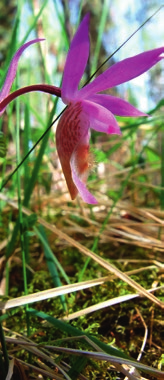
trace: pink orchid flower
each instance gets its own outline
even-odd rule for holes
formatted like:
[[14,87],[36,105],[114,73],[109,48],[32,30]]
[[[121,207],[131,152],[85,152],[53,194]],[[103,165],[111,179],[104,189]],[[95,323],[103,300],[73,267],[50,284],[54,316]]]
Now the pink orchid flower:
[[108,89],[128,81],[144,73],[163,58],[161,54],[164,53],[164,47],[159,48],[145,52],[117,63],[110,67],[106,71],[84,87],[78,90],[78,86],[84,72],[87,62],[89,54],[89,14],[87,14],[81,23],[73,39],[68,53],[64,70],[62,85],[61,89],[52,85],[42,84],[33,85],[21,88],[10,94],[9,94],[16,72],[19,59],[24,50],[31,44],[41,41],[43,39],[36,39],[28,42],[20,47],[12,59],[3,87],[0,93],[0,115],[2,114],[9,103],[18,96],[33,91],[42,91],[62,98],[67,107],[60,119],[57,127],[56,136],[57,149],[60,161],[70,194],[74,200],[79,192],[83,200],[89,204],[96,204],[98,200],[86,189],[86,184],[90,169],[93,165],[93,159],[89,149],[90,129],[92,129],[109,134],[122,134],[114,115],[138,117],[147,115],[136,108],[124,100],[110,95],[98,94],[101,92]]
[[159,48],[145,52],[117,63],[112,66],[86,86],[78,90],[78,86],[84,72],[87,62],[89,54],[89,14],[87,14],[81,23],[71,43],[65,65],[61,90],[61,96],[64,103],[68,105],[60,119],[57,127],[56,138],[57,149],[62,168],[72,200],[76,198],[78,191],[83,200],[89,204],[96,204],[97,202],[94,196],[90,193],[86,187],[87,178],[93,161],[89,149],[90,129],[109,134],[121,134],[120,129],[114,115],[138,117],[141,116],[148,116],[124,100],[110,95],[100,94],[98,93],[128,81],[144,73],[164,57],[160,56],[164,51],[164,47]]

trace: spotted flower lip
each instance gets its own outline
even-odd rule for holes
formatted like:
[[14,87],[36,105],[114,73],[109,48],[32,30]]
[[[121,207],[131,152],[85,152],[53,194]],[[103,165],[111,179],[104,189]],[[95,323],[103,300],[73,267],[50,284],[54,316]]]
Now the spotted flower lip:
[[64,70],[61,91],[61,96],[64,103],[67,104],[67,108],[61,117],[58,124],[56,134],[56,141],[57,149],[62,168],[72,200],[76,198],[78,191],[83,200],[89,204],[96,204],[98,200],[87,190],[86,183],[90,168],[92,167],[92,161],[90,157],[89,147],[90,129],[109,134],[122,134],[114,115],[138,117],[148,115],[142,112],[126,101],[111,95],[99,94],[103,91],[128,81],[139,76],[148,70],[163,58],[161,55],[164,51],[164,47],[151,50],[123,60],[110,67],[91,82],[79,90],[78,87],[86,66],[89,54],[90,43],[89,40],[89,14],[87,14],[82,21],[71,43],[67,57]]

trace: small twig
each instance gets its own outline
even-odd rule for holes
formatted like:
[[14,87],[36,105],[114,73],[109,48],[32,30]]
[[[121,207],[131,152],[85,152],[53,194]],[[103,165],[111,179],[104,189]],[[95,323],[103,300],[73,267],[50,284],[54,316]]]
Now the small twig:
[[[148,333],[148,329],[144,320],[138,308],[137,307],[135,308],[144,326],[145,330],[145,332],[143,342],[141,347],[140,350],[139,354],[137,358],[137,361],[141,361],[140,360],[145,347],[147,340]],[[130,374],[133,374],[136,370],[135,366],[134,368],[133,366],[130,370]],[[124,380],[128,380],[128,376],[127,378],[126,376]]]
[[146,324],[143,318],[143,317],[140,312],[138,308],[136,307],[137,312],[139,315],[145,329],[144,337],[142,345],[140,349],[140,352],[137,358],[138,361],[140,361],[141,357],[145,347],[147,341],[148,333],[148,329]]
[[149,347],[151,347],[152,343],[152,333],[153,329],[154,315],[154,308],[153,306],[151,312],[150,327],[150,334],[149,343]]

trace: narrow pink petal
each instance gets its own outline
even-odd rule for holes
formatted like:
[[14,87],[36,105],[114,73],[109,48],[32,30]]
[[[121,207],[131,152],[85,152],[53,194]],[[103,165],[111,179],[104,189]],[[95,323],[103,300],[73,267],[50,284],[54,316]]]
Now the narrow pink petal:
[[123,116],[139,117],[140,116],[150,116],[142,112],[136,108],[128,102],[122,99],[118,98],[114,96],[101,94],[95,94],[97,95],[90,96],[89,99],[90,100],[104,107],[114,114],[114,115]]
[[81,180],[78,175],[76,171],[76,165],[74,161],[74,154],[71,159],[71,165],[72,177],[73,181],[75,184],[79,192],[79,193],[84,201],[85,202],[89,204],[96,204],[98,203],[95,197],[90,193],[86,187],[86,186]]
[[139,76],[148,70],[163,58],[161,54],[164,53],[164,47],[154,49],[126,59],[119,62],[115,64],[109,68],[90,83],[80,90],[78,94],[77,100],[81,100],[90,96],[98,92],[100,92],[118,85],[128,81]]
[[119,134],[120,136],[121,132],[119,126],[113,114],[106,108],[102,106],[88,100],[86,100],[82,102],[83,111],[88,115],[88,116],[90,124],[90,128],[91,128],[100,132],[102,132],[110,134]]
[[85,69],[87,62],[89,54],[89,14],[87,14],[82,21],[75,35],[74,36],[70,46],[69,52],[68,52],[64,70],[62,85],[62,99],[67,105],[75,96],[76,91],[77,93],[79,83],[81,79]]
[[15,77],[19,59],[25,49],[32,44],[33,44],[41,41],[45,39],[35,39],[26,43],[19,48],[12,59],[10,64],[6,78],[3,86],[1,91],[0,92],[0,101],[1,101],[9,94],[10,90],[11,87]]

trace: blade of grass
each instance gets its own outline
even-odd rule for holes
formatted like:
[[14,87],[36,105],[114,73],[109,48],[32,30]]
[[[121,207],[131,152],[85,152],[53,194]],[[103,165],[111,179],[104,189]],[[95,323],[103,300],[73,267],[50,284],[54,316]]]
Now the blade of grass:
[[68,374],[72,380],[77,380],[80,373],[85,367],[87,363],[87,359],[85,357],[81,357],[77,358],[75,356],[71,355],[70,365],[72,365],[72,366],[68,372]]
[[[24,115],[24,130],[23,147],[23,153],[24,157],[28,152],[29,148],[29,143],[31,138],[30,135],[30,123],[29,106],[29,98],[27,95],[27,102],[25,106]],[[29,162],[29,157],[27,157],[27,159],[24,163],[24,184],[25,190],[26,192],[27,183],[28,185],[30,177]]]
[[[25,248],[26,246],[24,238],[23,223],[22,205],[21,196],[21,188],[20,171],[17,171],[17,182],[18,202],[18,212],[19,210],[18,219],[20,235],[20,241],[22,256],[22,265],[23,273],[24,291],[26,296],[28,293],[27,279],[26,264],[26,257],[28,257],[28,247],[27,245],[27,250],[25,253]],[[17,98],[16,103],[16,158],[18,164],[20,161],[20,100],[21,99]],[[30,335],[30,327],[29,314],[27,313],[28,305],[25,306],[26,312],[26,316],[27,334]],[[18,78],[18,73],[17,76]]]
[[[21,188],[20,173],[18,170],[17,175],[17,183],[18,203],[18,209],[19,213],[18,215],[18,219],[20,234],[20,239],[22,255],[23,276],[24,282],[24,290],[26,296],[28,294],[27,287],[27,283],[26,264],[26,260],[24,248],[24,242],[23,223],[22,207],[21,196]],[[17,98],[16,103],[16,156],[17,164],[20,160],[20,116],[19,118],[20,112],[20,106],[19,108],[20,103],[19,98]]]
[[102,350],[110,354],[120,358],[128,358],[128,356],[123,352],[118,349],[115,348],[107,345],[104,343],[103,343],[93,336],[90,335],[70,325],[69,324],[59,320],[41,311],[42,312],[38,312],[37,310],[31,308],[27,311],[31,314],[48,322],[61,331],[64,332],[70,336],[78,336],[83,335],[87,336],[90,340],[97,344]]
[[[50,133],[50,129],[48,131],[42,140],[42,141],[38,155],[36,159],[35,163],[30,179],[26,188],[23,205],[27,207],[37,179],[39,170],[40,170],[40,167],[42,160],[48,141]],[[6,253],[6,258],[8,259],[12,253],[13,249],[19,229],[19,221],[17,220],[15,224],[11,239],[8,245]],[[50,114],[48,121],[48,125],[50,125],[55,112],[58,100],[58,98],[54,100],[54,105]]]
[[3,70],[3,74],[1,78],[0,76],[0,88],[1,88],[8,69],[9,64],[16,50],[17,43],[18,29],[19,29],[20,17],[18,10],[17,12],[14,24],[13,29],[11,36],[11,42],[9,48],[7,50],[7,55],[6,60],[4,64]]
[[[47,237],[43,226],[41,225],[40,224],[37,230],[34,226],[34,229],[42,243],[44,248],[44,254],[46,262],[54,284],[54,286],[59,287],[62,285],[61,283],[56,264],[57,260],[54,255],[48,243]],[[60,298],[62,306],[65,311],[67,310],[67,306],[65,296],[61,294]],[[67,277],[66,274],[65,277]]]
[[[37,178],[40,167],[45,150],[49,139],[50,131],[50,129],[46,134],[42,140],[42,141],[37,158],[36,159],[34,167],[32,173],[31,178],[27,187],[25,194],[24,201],[23,203],[25,207],[28,207],[28,204],[33,190],[35,185],[36,179]],[[52,110],[51,111],[50,116],[48,120],[47,124],[50,125],[55,112],[58,100],[58,98],[56,98],[54,102],[54,105]]]
[[64,43],[67,50],[68,50],[69,46],[69,41],[65,26],[64,19],[64,18],[60,11],[59,12],[58,2],[54,1],[53,4],[55,8],[56,14],[58,18],[58,19],[60,22],[61,28],[62,38],[64,38]]
[[102,43],[102,39],[105,27],[106,21],[108,14],[110,0],[105,0],[102,7],[102,11],[100,20],[99,24],[98,31],[97,39],[94,51],[94,55],[92,65],[92,72],[95,72],[97,69],[98,61],[100,50]]
[[[43,234],[42,233],[41,234],[39,230],[43,231],[41,227],[44,227],[40,225],[38,228],[38,230],[35,226],[34,229],[36,233],[42,242],[44,246],[49,252],[47,257],[50,264],[51,265],[53,264],[54,266],[58,268],[58,269],[61,273],[61,274],[65,280],[67,284],[71,284],[70,283],[69,277],[68,277],[63,269],[63,268],[53,253],[48,244],[46,235],[45,234],[45,230]],[[61,282],[60,285],[55,283],[56,286],[61,286]]]
[[43,4],[41,6],[39,11],[37,15],[35,15],[33,14],[34,19],[33,20],[28,30],[25,35],[21,41],[20,45],[23,45],[25,43],[29,36],[32,31],[36,29],[35,28],[37,24],[38,20],[40,17],[42,13],[48,2],[48,0],[44,0]]

